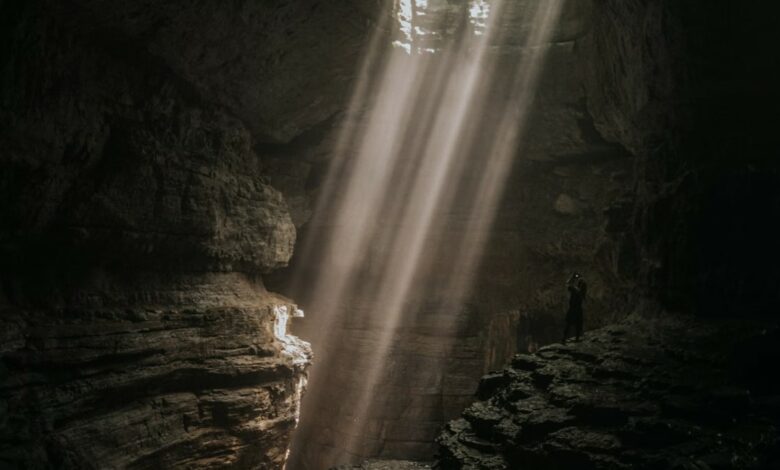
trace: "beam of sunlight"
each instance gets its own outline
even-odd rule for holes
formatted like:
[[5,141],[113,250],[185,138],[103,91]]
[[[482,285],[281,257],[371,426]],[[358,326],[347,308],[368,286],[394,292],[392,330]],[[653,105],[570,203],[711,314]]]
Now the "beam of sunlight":
[[[322,190],[301,253],[302,261],[317,263],[318,275],[311,281],[293,280],[294,289],[308,289],[306,305],[313,319],[307,337],[315,348],[315,361],[303,407],[301,425],[295,436],[294,453],[314,444],[311,439],[323,424],[306,414],[335,405],[324,402],[323,391],[335,369],[354,373],[358,389],[349,390],[349,403],[334,432],[343,438],[331,455],[320,455],[317,465],[326,466],[345,456],[361,457],[360,447],[392,353],[401,338],[402,327],[413,320],[407,306],[419,286],[427,286],[433,275],[443,287],[446,309],[452,312],[442,331],[453,331],[456,312],[466,300],[498,208],[510,168],[523,134],[544,61],[545,46],[550,40],[565,0],[536,0],[528,36],[508,81],[496,81],[502,36],[500,24],[505,0],[472,0],[468,2],[451,41],[445,43],[431,25],[444,23],[425,0],[394,0],[393,18],[382,23],[371,41]],[[455,236],[455,251],[448,255],[435,245],[437,234],[446,230],[447,216],[457,208],[465,208],[465,229]],[[344,357],[339,348],[356,339],[344,334],[350,327],[368,330],[370,345],[357,357]],[[509,83],[501,104],[488,103],[492,92]],[[387,37],[388,21],[397,23],[396,40]],[[447,259],[446,273],[435,272],[442,259]],[[365,310],[349,305],[365,301]]]
[[[371,76],[381,59],[380,54],[384,49],[380,45],[391,18],[387,16],[383,16],[373,33],[362,64],[343,122],[343,131],[339,133],[338,139],[331,152],[333,157],[324,180],[323,186],[318,193],[313,213],[309,224],[315,226],[322,225],[335,196],[340,190],[340,177],[351,162],[349,150],[354,143],[357,131],[356,124],[362,115],[362,111],[366,104],[371,87]],[[310,259],[314,257],[321,240],[317,237],[305,237],[296,255],[303,259]],[[303,281],[297,272],[292,281],[291,290],[295,292],[300,291]]]
[[564,0],[551,0],[540,3],[534,13],[532,27],[527,41],[531,46],[524,56],[518,62],[510,88],[510,95],[502,112],[498,126],[491,130],[493,134],[481,177],[469,200],[469,223],[457,249],[459,256],[454,260],[450,286],[447,292],[460,293],[460,297],[449,299],[456,305],[460,305],[468,294],[474,272],[484,250],[490,229],[493,225],[516,151],[527,127],[527,119],[537,90],[545,56],[544,44],[549,42],[562,10]]
[[[451,181],[451,170],[463,153],[457,150],[462,148],[461,136],[465,130],[482,69],[484,57],[489,44],[490,34],[481,36],[469,61],[457,61],[444,67],[451,70],[444,84],[445,93],[438,107],[431,133],[427,135],[418,171],[414,179],[408,203],[404,207],[394,237],[391,253],[404,253],[387,259],[380,285],[377,289],[377,304],[383,307],[382,333],[377,344],[365,359],[370,365],[364,378],[364,384],[358,395],[352,424],[354,429],[347,431],[346,449],[353,448],[372,403],[371,398],[385,369],[382,365],[395,339],[397,328],[402,319],[404,305],[422,259],[425,242],[433,227],[435,211],[442,199],[447,181]],[[465,51],[458,51],[458,56],[462,57]]]

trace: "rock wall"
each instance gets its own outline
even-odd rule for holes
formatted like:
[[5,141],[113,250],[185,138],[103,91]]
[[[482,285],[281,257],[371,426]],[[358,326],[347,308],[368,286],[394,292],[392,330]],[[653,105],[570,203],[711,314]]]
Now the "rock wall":
[[656,299],[664,308],[710,316],[772,313],[779,300],[772,285],[777,283],[777,273],[766,267],[780,259],[774,240],[779,233],[762,222],[780,213],[777,191],[778,167],[770,156],[773,152],[772,131],[778,119],[764,103],[776,99],[777,61],[768,58],[765,46],[777,40],[777,32],[768,24],[777,16],[776,5],[761,1],[748,7],[727,2],[623,2],[603,0],[596,3],[593,32],[583,40],[583,52],[589,59],[582,70],[588,97],[588,109],[601,136],[625,147],[637,157],[629,231],[621,243],[626,247],[627,273],[637,278],[644,297]]
[[776,357],[777,293],[778,274],[765,267],[780,259],[776,245],[777,231],[765,222],[780,215],[777,162],[772,162],[771,130],[778,118],[761,103],[777,98],[769,81],[777,79],[776,61],[768,60],[763,46],[778,40],[767,19],[776,17],[776,6],[760,1],[748,7],[726,2],[594,1],[593,28],[579,42],[585,61],[581,67],[588,111],[600,136],[622,146],[634,156],[633,183],[624,207],[623,230],[617,234],[622,274],[634,282],[634,294],[645,301],[638,306],[672,311],[675,315],[656,317],[640,316],[594,333],[582,344],[544,347],[535,355],[518,355],[504,371],[485,376],[477,393],[479,400],[448,425],[441,437],[441,468],[752,468],[777,467],[777,380],[749,363]]
[[[353,11],[346,3],[325,7],[244,2],[95,2],[5,1],[0,4],[0,144],[0,311],[0,465],[4,468],[281,468],[295,426],[310,353],[307,345],[287,334],[282,318],[297,310],[291,301],[266,291],[262,276],[287,264],[297,236],[287,202],[255,149],[257,142],[288,139],[300,129],[312,127],[329,117],[349,83],[338,85],[339,63],[353,64],[354,47],[326,47],[316,34],[326,24],[336,43],[359,42],[367,25],[365,7]],[[302,71],[327,62],[323,76]],[[333,21],[351,15],[350,22]]]
[[536,355],[517,355],[506,369],[483,378],[477,392],[478,400],[467,408],[461,419],[450,422],[440,437],[441,449],[437,468],[451,469],[468,468],[505,469],[529,467],[539,469],[572,468],[594,469],[657,468],[775,468],[778,463],[778,380],[760,375],[749,365],[751,353],[774,351],[770,357],[776,357],[777,324],[735,321],[705,324],[691,318],[636,316],[622,323],[599,330],[577,344],[544,346]]
[[170,275],[143,273],[136,278],[96,276],[89,287],[77,293],[84,303],[69,302],[67,307],[3,307],[2,356],[0,462],[4,468],[281,468],[286,460],[290,438],[298,420],[301,395],[305,386],[306,368],[310,360],[308,345],[274,328],[281,309],[294,309],[286,300],[267,293],[261,286],[240,274],[202,274],[171,279]]

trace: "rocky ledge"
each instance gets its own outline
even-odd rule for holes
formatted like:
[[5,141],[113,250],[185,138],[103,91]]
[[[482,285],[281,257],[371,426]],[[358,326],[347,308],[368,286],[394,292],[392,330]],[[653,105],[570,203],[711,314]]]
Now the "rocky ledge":
[[[311,355],[308,344],[286,333],[287,318],[300,312],[288,300],[272,294],[240,273],[212,273],[172,280],[147,275],[146,283],[135,295],[144,301],[131,303],[124,288],[113,302],[87,303],[60,309],[0,308],[0,468],[54,468],[71,469],[112,468],[154,469],[165,468],[283,468],[292,431],[298,420],[300,400]],[[104,292],[110,289],[110,280],[102,279]],[[164,291],[152,286],[169,285]]]
[[780,328],[762,322],[728,321],[702,323],[691,318],[633,317],[623,323],[589,333],[581,342],[549,345],[532,355],[517,355],[505,370],[483,377],[477,392],[479,400],[466,409],[461,418],[450,422],[438,439],[441,447],[438,468],[531,469],[687,469],[780,468],[780,381],[770,365],[780,360]]

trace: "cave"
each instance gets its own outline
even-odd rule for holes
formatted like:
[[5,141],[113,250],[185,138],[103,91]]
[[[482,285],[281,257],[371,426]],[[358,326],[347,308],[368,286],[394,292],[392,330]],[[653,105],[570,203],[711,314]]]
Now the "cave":
[[[560,469],[780,469],[780,216],[780,163],[778,152],[779,6],[770,0],[223,0],[0,0],[0,469],[285,469],[289,470]],[[578,317],[585,332],[565,338]]]

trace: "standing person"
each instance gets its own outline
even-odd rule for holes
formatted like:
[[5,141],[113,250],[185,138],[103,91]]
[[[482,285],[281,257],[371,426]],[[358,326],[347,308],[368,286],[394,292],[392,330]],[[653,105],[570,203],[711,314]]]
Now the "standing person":
[[569,305],[566,317],[566,324],[562,342],[565,342],[569,334],[570,327],[574,326],[576,334],[576,341],[578,341],[582,333],[583,325],[583,302],[585,298],[587,290],[587,285],[579,273],[574,272],[567,282],[567,288],[570,294]]

